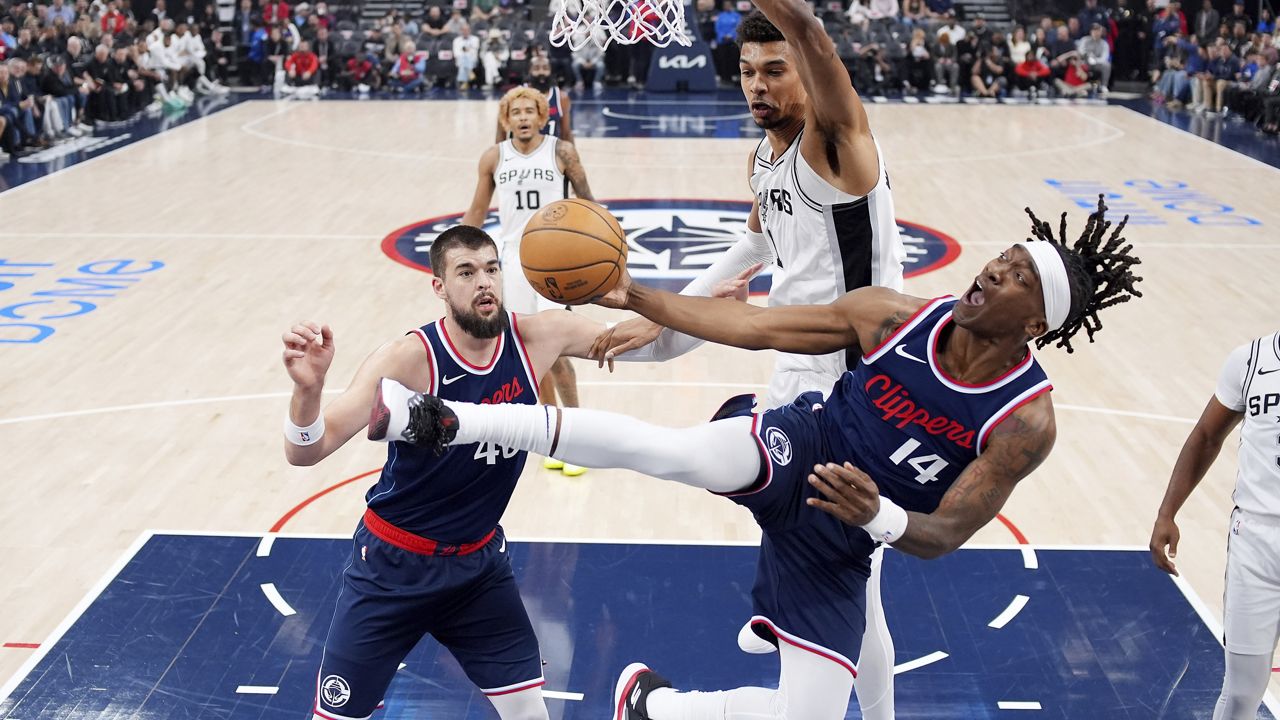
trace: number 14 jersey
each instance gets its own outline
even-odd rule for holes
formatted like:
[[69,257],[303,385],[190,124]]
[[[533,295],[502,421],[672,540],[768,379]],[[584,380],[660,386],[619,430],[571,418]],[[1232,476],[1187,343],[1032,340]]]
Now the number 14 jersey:
[[843,375],[827,398],[824,415],[829,442],[835,458],[850,458],[877,483],[880,493],[910,511],[931,513],[966,466],[983,452],[993,429],[1023,405],[1053,388],[1028,347],[1025,357],[1002,376],[984,385],[969,385],[948,376],[937,360],[940,338],[951,323],[955,298],[945,297],[930,301],[879,347],[867,351],[853,369]]

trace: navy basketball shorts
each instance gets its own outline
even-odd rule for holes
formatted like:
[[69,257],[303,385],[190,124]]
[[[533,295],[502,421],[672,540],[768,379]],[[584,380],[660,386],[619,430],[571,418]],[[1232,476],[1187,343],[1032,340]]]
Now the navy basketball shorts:
[[[822,655],[855,671],[865,626],[865,594],[874,542],[863,529],[849,526],[806,503],[808,498],[822,496],[807,480],[816,464],[848,461],[857,466],[857,458],[832,456],[821,408],[823,396],[820,392],[806,392],[789,404],[757,415],[754,429],[763,464],[757,482],[741,491],[723,495],[751,511],[764,533],[752,596],[755,616],[750,624],[755,634],[772,643],[786,642]],[[738,402],[717,418],[751,414]]]
[[352,559],[345,571],[317,680],[316,715],[340,720],[367,718],[379,705],[402,660],[424,635],[430,634],[453,654],[470,680],[487,695],[505,694],[543,685],[542,666],[537,640],[516,585],[501,528],[482,549],[467,555],[423,555],[397,547],[374,536],[362,523],[355,533]]

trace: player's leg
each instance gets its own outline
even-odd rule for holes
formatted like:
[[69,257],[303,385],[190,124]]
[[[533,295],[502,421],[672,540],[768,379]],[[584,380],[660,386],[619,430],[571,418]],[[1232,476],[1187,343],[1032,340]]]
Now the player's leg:
[[378,558],[372,556],[382,544],[361,528],[357,533],[352,560],[344,571],[343,582],[325,643],[312,712],[314,718],[322,720],[368,718],[380,704],[401,662],[422,636],[411,621],[416,612],[403,598],[371,581],[371,575],[376,575]]
[[1233,514],[1228,544],[1224,607],[1225,652],[1226,666],[1222,690],[1212,720],[1253,720],[1261,703],[1271,677],[1271,660],[1280,632],[1280,546],[1280,525],[1256,515],[1249,515],[1237,509]]
[[854,678],[847,667],[816,653],[784,642],[779,647],[781,671],[778,690],[750,687],[718,692],[678,692],[642,665],[632,665],[624,672],[615,688],[615,720],[841,720],[846,716]]
[[891,720],[895,717],[894,688],[894,675],[895,653],[880,595],[880,580],[884,554],[884,546],[879,546],[871,556],[871,572],[866,589],[866,626],[863,636],[858,665],[858,675],[853,685],[864,720]]
[[482,405],[446,401],[412,392],[395,381],[383,379],[375,403],[369,438],[376,440],[405,440],[430,447],[485,442],[555,457],[583,467],[627,468],[652,476],[722,493],[731,493],[753,485],[761,473],[761,460],[752,416],[739,416],[682,429],[655,426],[625,415],[584,409],[506,404]]
[[519,592],[507,553],[505,536],[500,531],[481,552],[458,560],[477,564],[480,573],[474,582],[456,595],[448,608],[443,608],[431,622],[433,636],[453,654],[468,677],[489,699],[503,720],[547,720],[548,716],[541,692],[544,681],[538,641]]

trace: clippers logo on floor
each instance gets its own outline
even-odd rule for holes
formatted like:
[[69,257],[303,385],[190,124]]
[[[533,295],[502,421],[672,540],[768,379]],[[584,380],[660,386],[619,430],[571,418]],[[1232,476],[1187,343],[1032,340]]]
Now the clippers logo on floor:
[[[602,203],[617,217],[627,236],[629,271],[643,284],[677,292],[731,247],[741,235],[751,206],[750,202],[703,200],[606,200]],[[430,272],[429,253],[432,241],[442,232],[458,224],[463,214],[459,213],[429,219],[403,227],[391,233],[382,242],[383,252],[391,259],[414,268]],[[945,233],[902,220],[898,223],[907,252],[905,277],[913,277],[946,266],[960,254],[959,244]],[[754,294],[767,294],[771,284],[771,272],[767,269],[750,283]],[[497,215],[494,211],[486,217],[483,228],[496,238],[499,234]]]

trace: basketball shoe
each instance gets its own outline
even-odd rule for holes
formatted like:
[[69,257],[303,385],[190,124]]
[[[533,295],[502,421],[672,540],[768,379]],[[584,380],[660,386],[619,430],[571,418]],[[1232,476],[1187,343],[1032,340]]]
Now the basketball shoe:
[[671,683],[641,663],[633,663],[623,670],[615,687],[614,702],[615,713],[612,720],[651,720],[647,707],[648,695],[655,690],[672,687]]
[[377,387],[368,427],[369,440],[389,442],[402,441],[430,449],[437,455],[443,454],[457,433],[458,417],[445,403],[435,396],[417,393],[392,379],[382,378]]

